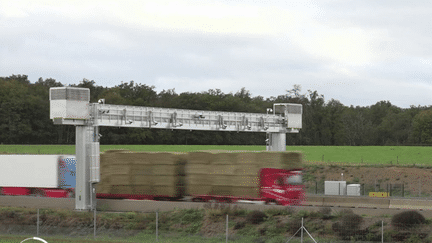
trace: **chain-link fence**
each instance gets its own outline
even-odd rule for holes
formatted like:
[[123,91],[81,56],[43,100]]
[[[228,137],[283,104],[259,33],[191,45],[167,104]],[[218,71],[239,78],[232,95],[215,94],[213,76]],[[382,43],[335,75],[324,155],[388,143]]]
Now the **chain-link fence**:
[[359,215],[348,209],[318,208],[314,211],[307,211],[292,207],[287,207],[283,209],[270,209],[263,211],[252,211],[220,204],[214,204],[202,209],[175,210],[170,212],[152,212],[148,213],[134,212],[121,213],[107,212],[80,212],[63,210],[37,209],[5,208],[0,209],[0,238],[5,235],[12,235],[19,239],[23,240],[27,237],[36,236],[46,239],[50,242],[58,242],[62,239],[91,239],[130,242],[272,242],[403,242],[425,242],[432,241],[431,221],[424,218],[418,211],[403,211],[399,214],[393,216],[367,217]]
[[[400,197],[404,198],[415,197],[429,198],[432,197],[429,193],[427,193],[423,185],[420,183],[414,186],[408,186],[402,183],[397,184],[383,183],[377,183],[373,184],[360,184],[359,196],[369,196],[373,192],[385,192],[388,196],[393,197]],[[321,195],[325,195],[325,181],[312,181],[305,183],[305,188],[306,192],[310,194]]]

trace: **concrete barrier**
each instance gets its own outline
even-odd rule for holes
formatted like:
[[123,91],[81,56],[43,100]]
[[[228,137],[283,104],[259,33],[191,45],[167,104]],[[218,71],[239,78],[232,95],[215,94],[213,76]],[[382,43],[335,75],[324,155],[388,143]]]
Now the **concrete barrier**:
[[[259,210],[261,211],[271,209],[286,209],[290,208],[286,206],[274,205],[267,205],[245,204],[232,204],[210,203],[188,202],[151,201],[143,200],[124,200],[100,199],[97,203],[97,211],[113,211],[117,212],[128,211],[147,212],[164,211],[169,211],[179,209],[199,209],[209,207],[213,208],[217,208],[223,205],[224,207],[229,206],[231,209],[238,208],[250,210]],[[297,206],[293,206],[293,208],[301,208]]]
[[158,201],[142,200],[126,200],[104,199],[97,199],[97,211],[114,211],[118,212],[125,211],[150,212],[161,211],[170,211],[176,209],[182,209],[203,208],[206,203],[198,203],[178,202],[174,202],[166,201],[162,202]]
[[357,205],[358,208],[371,208],[384,209],[388,209],[390,204],[390,199],[386,198],[359,198]]
[[[344,207],[354,208],[379,209],[397,209],[420,210],[432,210],[432,200],[400,199],[379,198],[357,197],[337,197],[315,196],[308,196],[307,200],[302,204],[305,206]],[[97,199],[97,210],[106,211],[139,211],[144,212],[167,211],[179,209],[204,208],[208,203],[171,202],[150,201],[136,200],[125,200]],[[0,196],[0,207],[16,207],[39,208],[67,209],[72,210],[75,208],[75,199],[53,198],[40,198],[25,196]],[[238,207],[251,210],[265,210],[271,208],[278,208],[282,209],[288,207],[275,205],[271,206],[267,205],[230,204],[230,207]],[[293,208],[302,208],[296,206]],[[303,208],[305,210],[309,207]],[[313,209],[313,207],[308,208]]]
[[75,208],[75,198],[39,198],[27,196],[0,196],[0,206],[19,207],[38,208],[42,208],[65,209],[71,209],[71,210]]
[[389,207],[390,201],[389,199],[373,198],[348,197],[325,197],[324,200],[324,206],[337,206],[341,207],[360,208],[367,208],[388,209]]
[[302,202],[302,206],[324,206],[324,198],[323,196],[311,195],[307,195],[307,196],[306,200]]
[[323,200],[323,206],[328,207],[342,207],[355,208],[357,205],[357,198],[344,197],[340,196],[335,196],[333,197],[324,197]]
[[390,202],[389,208],[394,209],[413,209],[428,210],[432,210],[432,200],[426,200],[406,199],[391,199]]

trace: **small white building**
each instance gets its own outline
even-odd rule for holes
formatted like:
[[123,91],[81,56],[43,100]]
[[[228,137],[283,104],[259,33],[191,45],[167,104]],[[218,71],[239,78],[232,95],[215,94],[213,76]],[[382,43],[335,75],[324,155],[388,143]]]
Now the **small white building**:
[[325,195],[347,195],[347,190],[346,181],[325,181],[325,185],[324,192]]
[[351,184],[347,185],[347,196],[361,196],[361,185],[359,184]]

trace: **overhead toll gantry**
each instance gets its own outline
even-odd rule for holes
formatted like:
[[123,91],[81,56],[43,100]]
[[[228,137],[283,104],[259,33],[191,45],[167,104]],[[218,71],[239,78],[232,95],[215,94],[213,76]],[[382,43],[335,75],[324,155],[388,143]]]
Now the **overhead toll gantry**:
[[97,103],[90,103],[90,92],[89,88],[65,87],[50,88],[50,117],[56,125],[76,125],[76,140],[77,180],[75,192],[76,196],[76,210],[83,210],[95,209],[96,204],[95,183],[100,181],[99,166],[99,137],[99,126],[123,127],[156,129],[216,131],[247,132],[263,132],[267,134],[266,144],[269,151],[286,151],[286,133],[298,133],[302,126],[302,104],[280,103],[273,104],[273,109],[267,109],[267,114],[253,113],[180,109],[132,106],[106,104],[103,98]]

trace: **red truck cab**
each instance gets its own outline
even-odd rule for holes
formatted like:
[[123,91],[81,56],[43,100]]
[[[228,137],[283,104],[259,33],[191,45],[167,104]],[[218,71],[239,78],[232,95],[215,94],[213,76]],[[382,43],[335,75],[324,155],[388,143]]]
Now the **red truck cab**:
[[260,169],[260,183],[261,197],[268,203],[273,203],[281,205],[300,205],[305,198],[304,187],[302,180],[302,173],[301,169],[288,170],[282,169],[266,168]]

